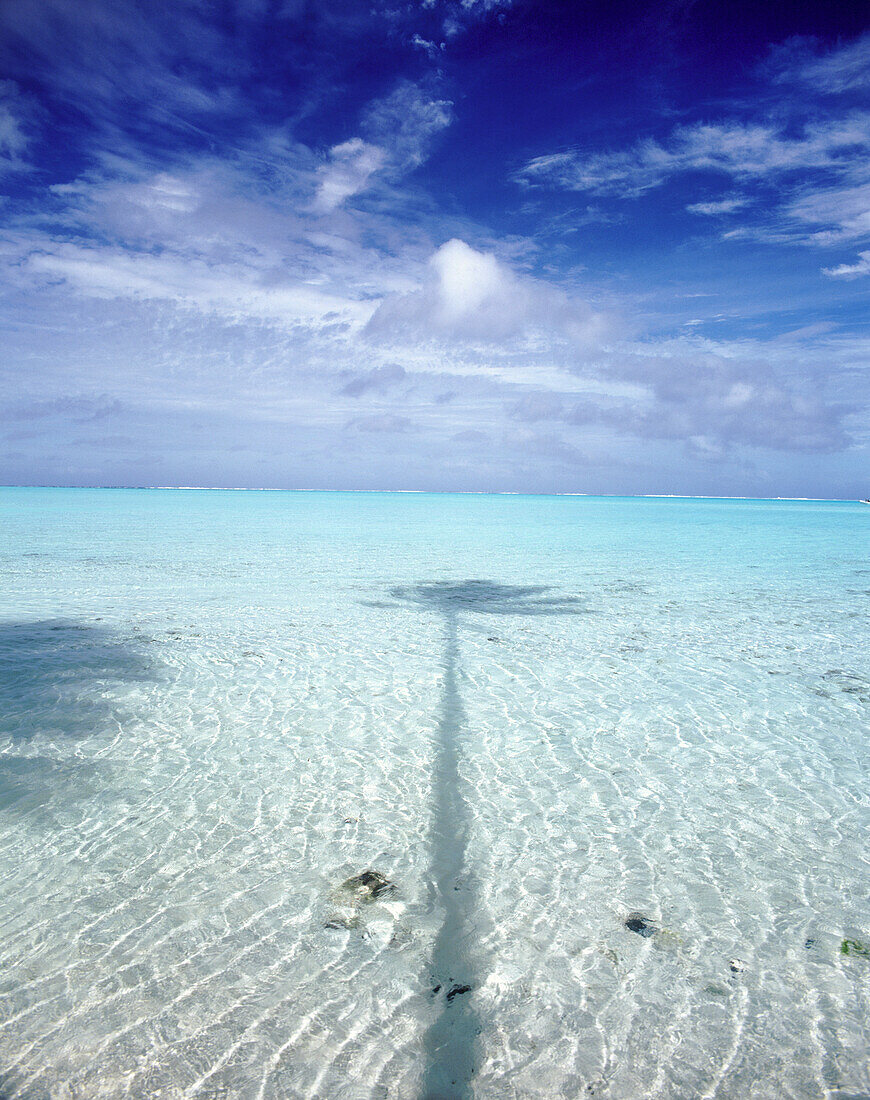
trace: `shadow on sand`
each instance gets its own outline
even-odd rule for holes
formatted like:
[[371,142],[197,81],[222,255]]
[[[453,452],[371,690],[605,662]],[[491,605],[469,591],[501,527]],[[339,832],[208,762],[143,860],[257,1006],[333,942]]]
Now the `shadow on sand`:
[[459,632],[462,616],[477,613],[526,616],[581,614],[588,610],[581,598],[549,595],[549,586],[510,586],[480,579],[457,583],[439,582],[391,589],[393,599],[434,610],[442,615],[444,627],[443,681],[432,782],[431,857],[430,900],[441,908],[444,917],[433,946],[431,965],[431,993],[442,1008],[425,1035],[426,1062],[423,1078],[422,1100],[466,1100],[471,1097],[478,1056],[477,1041],[481,1026],[473,995],[487,977],[480,951],[483,918],[478,880],[466,861],[472,817],[468,787],[461,777],[460,764],[466,719],[459,684],[461,678]]

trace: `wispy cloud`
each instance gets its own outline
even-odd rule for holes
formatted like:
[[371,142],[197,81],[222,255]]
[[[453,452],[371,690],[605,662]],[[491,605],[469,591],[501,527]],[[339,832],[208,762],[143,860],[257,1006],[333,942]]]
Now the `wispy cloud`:
[[715,216],[733,213],[746,207],[750,203],[748,199],[741,197],[730,197],[719,200],[693,203],[686,206],[687,211],[700,215]]
[[435,137],[451,123],[453,105],[450,101],[432,96],[422,87],[409,81],[403,81],[385,98],[372,102],[364,112],[361,127],[362,134],[386,150],[390,167],[396,172],[403,173],[411,170],[422,164]]
[[[826,248],[870,239],[870,112],[856,108],[855,91],[870,81],[870,35],[823,54],[813,40],[792,40],[775,49],[760,73],[768,82],[767,95],[733,105],[732,116],[680,125],[663,136],[645,136],[625,148],[602,151],[576,148],[540,155],[527,162],[513,178],[527,188],[579,192],[624,201],[636,201],[667,189],[690,214],[730,218],[730,226],[719,229],[724,240],[751,239],[776,244],[795,244]],[[732,190],[721,197],[708,197],[711,181],[718,176]],[[695,201],[685,202],[692,187],[704,190]],[[861,272],[861,265],[843,265],[842,270]],[[665,207],[670,200],[667,196],[658,200]]]
[[385,150],[354,137],[330,149],[328,162],[317,170],[318,184],[313,206],[314,211],[325,213],[333,211],[348,198],[364,189],[371,175],[384,165],[386,158]]
[[857,262],[853,264],[842,264],[836,267],[823,269],[824,274],[832,277],[848,279],[870,274],[870,251],[861,251],[859,255]]
[[849,175],[855,168],[856,158],[870,154],[870,114],[855,112],[846,118],[806,124],[799,137],[788,137],[777,124],[736,122],[702,123],[675,129],[664,144],[649,138],[624,151],[586,154],[578,149],[534,158],[518,173],[517,180],[531,186],[543,185],[596,194],[635,198],[680,174],[717,172],[736,181],[765,181],[790,174],[822,170],[838,175]]
[[817,41],[809,38],[792,39],[774,49],[767,66],[774,82],[779,85],[798,84],[810,89],[814,95],[838,95],[870,87],[870,33],[827,54],[820,51]]
[[[583,147],[535,158],[522,173],[529,188],[517,210],[493,184],[529,145],[490,141],[503,87],[531,118],[553,104],[499,61],[476,53],[488,36],[514,49],[534,7],[480,0],[342,6],[319,0],[277,5],[234,2],[220,11],[194,1],[167,8],[125,0],[9,0],[0,7],[0,59],[22,87],[39,86],[38,104],[10,82],[0,85],[0,161],[33,171],[8,174],[0,270],[6,312],[0,386],[17,397],[2,408],[13,435],[39,441],[51,469],[75,469],[83,479],[209,481],[219,464],[236,483],[334,484],[399,485],[571,488],[594,465],[641,470],[632,488],[642,491],[650,453],[665,454],[678,470],[744,462],[747,454],[805,456],[804,472],[861,441],[862,398],[857,379],[867,346],[846,345],[823,310],[807,318],[799,337],[762,339],[754,303],[728,313],[730,337],[675,336],[690,315],[670,305],[681,273],[653,238],[634,237],[630,219],[648,203],[664,225],[669,204],[682,233],[723,235],[865,249],[870,181],[861,168],[870,144],[869,117],[835,98],[859,79],[857,54],[835,57],[808,43],[770,76],[763,110],[748,103],[662,127],[643,140],[635,126],[621,148]],[[865,252],[827,258],[822,291],[846,296],[869,265]],[[700,333],[724,313],[718,285],[696,280],[694,269],[683,284]],[[548,133],[576,136],[574,107],[561,122],[547,113]],[[659,275],[635,266],[635,243],[654,254]],[[772,102],[778,94],[807,102],[803,114]],[[360,65],[360,42],[378,54]],[[599,488],[626,488],[616,475]]]
[[34,126],[35,107],[30,99],[22,94],[14,81],[0,81],[0,173],[23,170],[29,167],[23,155],[30,141],[28,130]]
[[354,372],[354,376],[342,386],[341,393],[357,399],[367,393],[375,392],[382,393],[406,379],[407,373],[403,367],[396,363],[391,363],[375,367],[367,371],[361,372]]
[[236,86],[243,74],[239,51],[224,52],[221,35],[196,5],[174,5],[172,10],[141,6],[132,0],[120,0],[110,5],[93,0],[72,6],[62,0],[42,0],[37,4],[22,0],[11,0],[0,7],[0,59],[19,69],[24,56],[28,70],[41,72],[53,98],[86,110],[93,126],[105,134],[116,128],[126,109],[136,104],[139,126],[148,123],[189,134],[196,123],[239,110],[240,101]]
[[420,87],[409,82],[403,82],[386,98],[372,102],[364,113],[360,128],[369,140],[357,136],[330,148],[327,162],[317,169],[318,185],[312,208],[316,212],[329,213],[341,206],[345,200],[365,189],[373,175],[380,171],[393,180],[422,165],[434,137],[451,123],[451,102],[430,97]]
[[728,346],[705,347],[703,342],[685,340],[615,349],[598,360],[603,374],[640,386],[638,396],[604,398],[590,394],[572,398],[571,394],[532,390],[506,408],[509,415],[518,421],[583,426],[600,425],[644,439],[680,440],[696,453],[719,454],[740,446],[809,453],[831,453],[842,449],[850,441],[845,421],[853,406],[828,402],[820,392],[811,390],[801,376],[789,378],[787,371],[774,368],[765,349],[759,347],[755,358]]
[[870,178],[865,182],[837,188],[827,188],[799,195],[785,205],[782,212],[788,223],[787,232],[790,239],[796,239],[824,246],[860,240],[870,235]]
[[408,417],[387,413],[356,417],[349,421],[346,428],[371,433],[400,433],[408,431],[412,426],[412,422]]

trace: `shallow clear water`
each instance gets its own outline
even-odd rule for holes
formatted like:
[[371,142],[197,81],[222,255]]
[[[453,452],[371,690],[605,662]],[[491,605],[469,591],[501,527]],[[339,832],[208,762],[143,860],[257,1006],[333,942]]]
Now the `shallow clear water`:
[[[867,1097],[870,982],[867,829],[869,507],[847,503],[173,491],[1,490],[0,498],[0,1096],[11,1097],[559,1097],[636,1098]],[[395,890],[342,889],[341,883],[368,868],[387,876]],[[645,936],[625,926],[632,913],[649,921]]]

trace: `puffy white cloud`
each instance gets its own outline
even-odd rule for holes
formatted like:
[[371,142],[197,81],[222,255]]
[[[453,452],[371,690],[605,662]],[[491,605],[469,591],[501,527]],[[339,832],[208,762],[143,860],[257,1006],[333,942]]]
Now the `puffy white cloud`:
[[574,344],[587,346],[603,338],[607,329],[607,320],[583,302],[569,297],[557,288],[526,276],[517,275],[494,255],[476,250],[462,240],[454,238],[441,246],[430,259],[428,273],[422,286],[411,293],[387,297],[373,315],[367,327],[369,336],[389,340],[428,338],[462,342],[497,342],[515,338],[533,339],[538,335],[551,342],[568,341]]

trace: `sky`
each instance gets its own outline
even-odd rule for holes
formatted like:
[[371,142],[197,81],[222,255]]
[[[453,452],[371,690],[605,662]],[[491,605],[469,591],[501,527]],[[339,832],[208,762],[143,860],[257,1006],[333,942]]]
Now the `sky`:
[[870,495],[870,307],[870,31],[857,3],[589,0],[3,0],[0,4],[0,484],[144,485],[837,497]]

